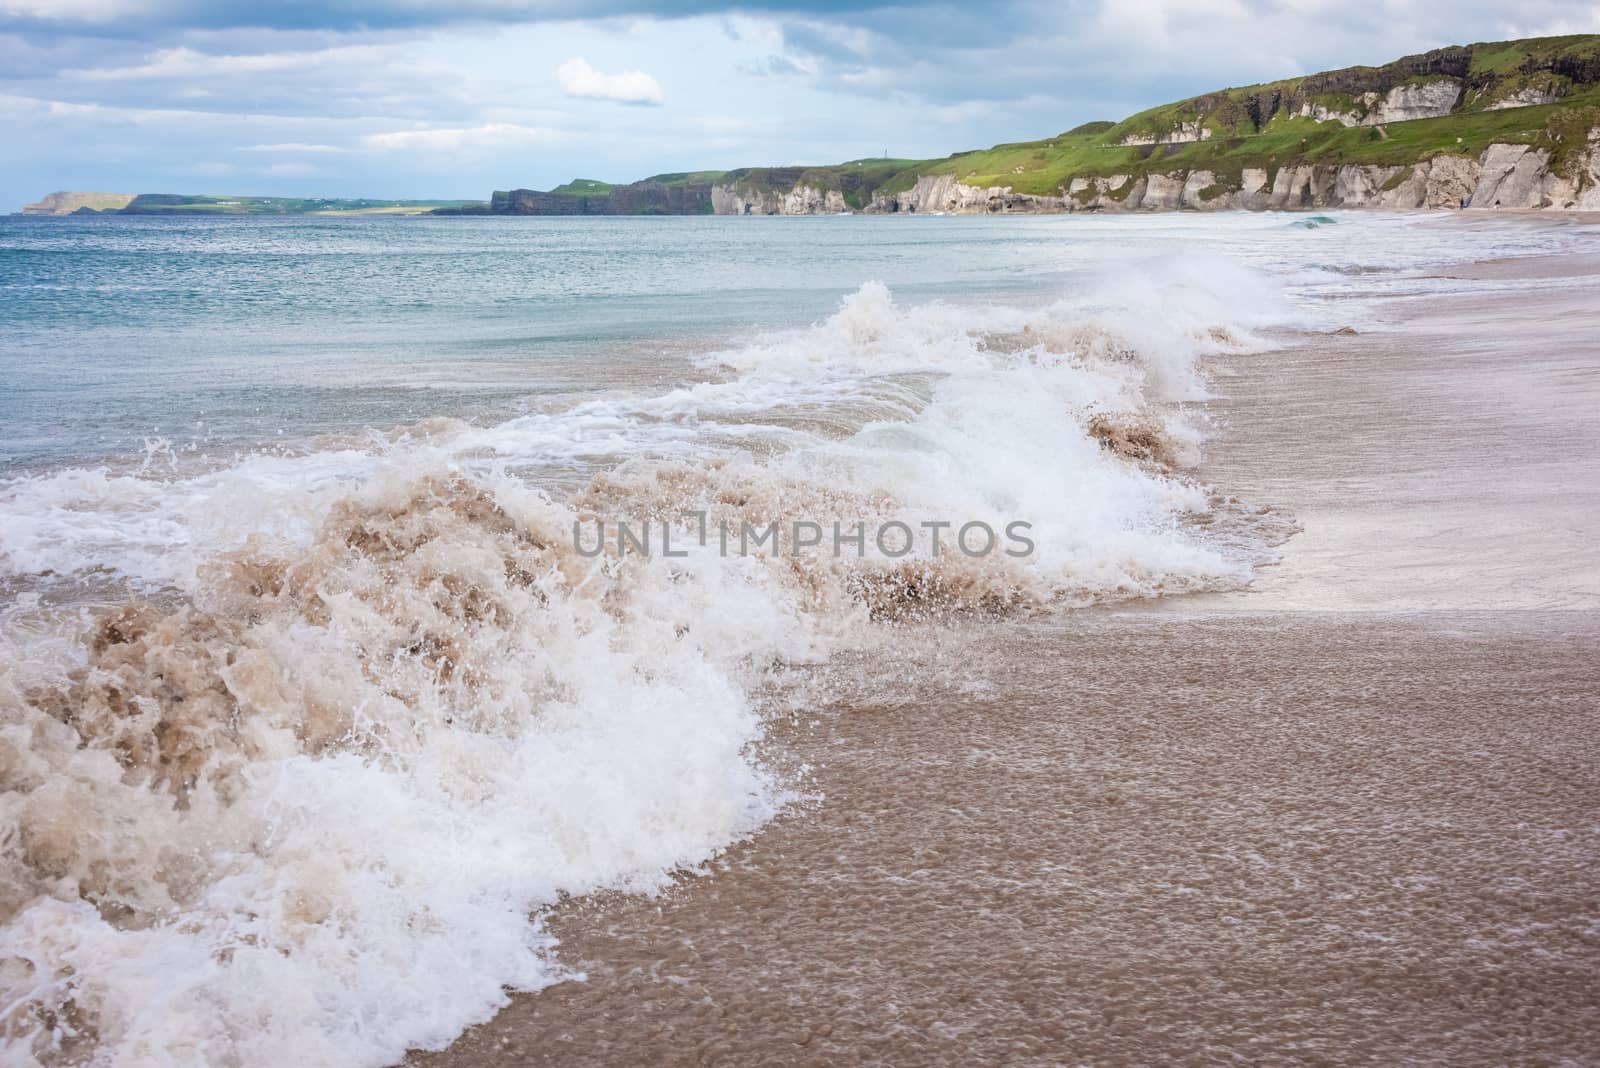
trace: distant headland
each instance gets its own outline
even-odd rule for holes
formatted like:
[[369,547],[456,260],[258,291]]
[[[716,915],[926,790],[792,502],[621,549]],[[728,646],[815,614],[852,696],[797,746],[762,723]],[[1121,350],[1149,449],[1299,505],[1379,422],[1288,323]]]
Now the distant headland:
[[137,215],[413,215],[428,214],[440,209],[460,209],[473,203],[461,200],[404,200],[205,195],[55,192],[23,207],[20,214],[50,216],[97,214]]

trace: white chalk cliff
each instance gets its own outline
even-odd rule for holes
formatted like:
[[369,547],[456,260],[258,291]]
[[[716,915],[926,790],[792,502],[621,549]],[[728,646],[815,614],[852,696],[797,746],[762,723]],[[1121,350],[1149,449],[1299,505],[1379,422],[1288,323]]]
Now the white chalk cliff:
[[[1172,210],[1292,210],[1365,207],[1398,210],[1445,208],[1600,211],[1600,126],[1559,172],[1552,168],[1550,150],[1517,144],[1492,144],[1478,156],[1444,154],[1408,167],[1356,164],[1300,164],[1281,167],[1271,174],[1263,168],[1246,168],[1234,179],[1203,168],[1145,175],[1075,176],[1054,196],[1018,192],[1007,186],[978,187],[961,183],[953,175],[920,176],[911,190],[874,197],[862,210],[872,213],[940,213],[967,214],[1161,211]],[[717,214],[821,214],[847,210],[841,193],[800,185],[785,194],[718,187],[712,191]]]
[[1310,101],[1301,103],[1299,115],[1321,121],[1336,121],[1346,126],[1369,126],[1449,115],[1462,94],[1462,83],[1453,77],[1396,85],[1386,93],[1366,92],[1355,98],[1356,109],[1348,111],[1334,110]]
[[775,215],[836,214],[850,210],[842,194],[836,190],[824,190],[813,186],[798,183],[786,193],[739,184],[712,185],[711,198],[714,213],[721,215]]
[[1179,123],[1170,130],[1157,134],[1131,134],[1121,139],[1118,143],[1124,146],[1141,146],[1163,144],[1191,143],[1208,140],[1212,137],[1213,131],[1203,125],[1199,119]]

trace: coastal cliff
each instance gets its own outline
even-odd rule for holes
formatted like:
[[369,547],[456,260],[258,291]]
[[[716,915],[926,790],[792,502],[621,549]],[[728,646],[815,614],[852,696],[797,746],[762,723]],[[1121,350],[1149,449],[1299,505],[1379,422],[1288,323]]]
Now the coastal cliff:
[[625,185],[607,186],[602,183],[584,183],[599,188],[578,192],[551,191],[546,192],[524,189],[493,192],[486,211],[479,212],[470,208],[449,210],[447,214],[598,215],[699,214],[712,213],[712,186],[706,182],[667,183],[656,179]]
[[661,175],[625,186],[580,179],[551,191],[498,191],[487,206],[466,211],[499,214],[663,214],[776,215],[863,213],[1040,213],[1190,210],[1283,210],[1366,207],[1405,210],[1438,208],[1600,210],[1600,34],[1445,47],[1375,67],[1354,67],[1259,85],[1212,92],[1138,113],[1118,122],[1090,122],[1047,140],[1007,144],[933,160],[870,159],[819,167],[760,168]]
[[1566,168],[1552,167],[1552,151],[1523,144],[1494,143],[1477,156],[1441,155],[1407,167],[1354,164],[1299,164],[1276,169],[1245,167],[1234,177],[1207,170],[1072,178],[1060,197],[1021,194],[1009,187],[979,187],[962,184],[948,176],[920,177],[910,191],[875,198],[864,210],[875,213],[1034,213],[1199,210],[1291,210],[1337,208],[1376,208],[1394,210],[1445,208],[1600,211],[1600,129],[1590,129],[1583,152],[1572,155]]
[[1474,155],[1445,153],[1413,164],[1298,163],[1274,167],[1242,167],[1233,173],[1202,167],[1170,171],[1070,177],[1056,196],[1022,192],[1009,185],[973,186],[948,175],[919,175],[909,190],[874,194],[863,204],[850,205],[841,191],[799,181],[787,190],[738,183],[667,186],[651,182],[615,187],[607,197],[576,197],[525,190],[496,193],[487,213],[568,215],[621,214],[814,215],[857,211],[870,214],[994,214],[1165,211],[1375,209],[1412,210],[1443,208],[1600,211],[1600,125],[1587,130],[1578,149],[1559,156],[1548,148],[1496,142]]
[[19,214],[39,216],[57,216],[121,211],[136,199],[134,194],[62,191],[49,194],[37,201],[23,206]]

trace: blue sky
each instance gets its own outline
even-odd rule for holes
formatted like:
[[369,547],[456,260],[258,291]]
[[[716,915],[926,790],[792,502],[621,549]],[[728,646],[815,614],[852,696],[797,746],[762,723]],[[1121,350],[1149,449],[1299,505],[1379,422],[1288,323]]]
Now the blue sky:
[[419,0],[338,0],[267,5],[193,0],[0,0],[0,211],[56,189],[394,197],[486,197],[493,188],[548,187],[575,176],[625,181],[669,170],[838,161],[882,153],[919,158],[1050,134],[1198,92],[1356,63],[1377,63],[1442,44],[1600,30],[1600,0],[1463,0],[1066,0],[1006,3],[763,3],[475,0],[445,8]]

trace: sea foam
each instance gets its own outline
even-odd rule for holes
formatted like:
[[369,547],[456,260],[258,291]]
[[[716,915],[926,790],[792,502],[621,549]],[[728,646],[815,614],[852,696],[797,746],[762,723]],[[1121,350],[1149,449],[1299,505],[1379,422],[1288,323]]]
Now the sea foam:
[[[784,785],[758,762],[761,675],[772,663],[815,663],[842,645],[893,640],[895,625],[1238,586],[1270,552],[1272,522],[1189,477],[1205,429],[1183,407],[1204,395],[1201,358],[1246,347],[1275,305],[1260,278],[1214,265],[1130,275],[1047,308],[896,304],[882,285],[866,284],[820,324],[707,355],[700,380],[657,395],[595,396],[484,428],[455,423],[292,455],[258,455],[196,474],[62,470],[0,484],[0,579],[13,586],[0,676],[0,798],[6,863],[0,881],[0,1000],[9,1063],[381,1064],[444,1043],[521,991],[569,977],[536,916],[562,896],[610,888],[649,893],[760,826],[785,804]],[[732,525],[804,520],[1029,523],[1037,551],[1027,557],[944,555],[726,555],[685,535],[683,557],[577,553],[573,523],[653,520],[687,527],[686,510]]]

